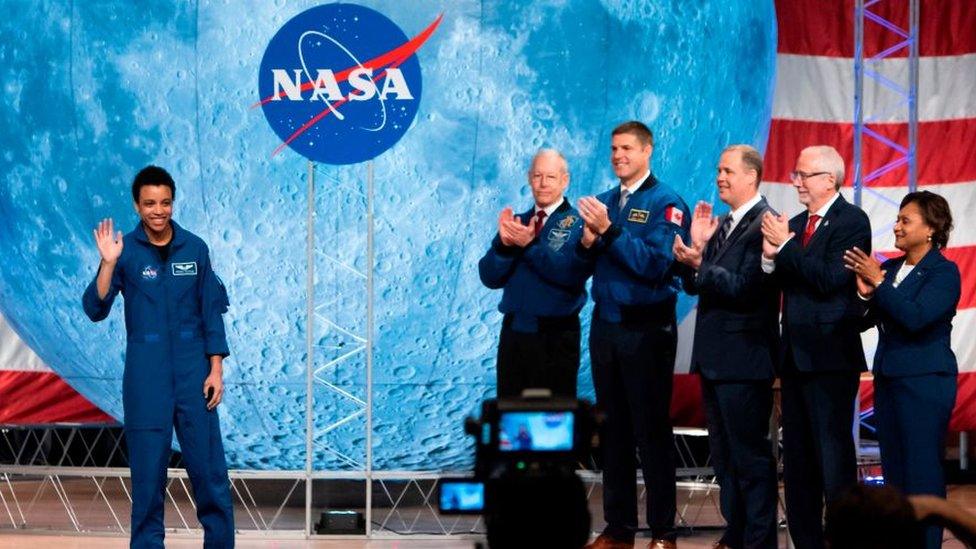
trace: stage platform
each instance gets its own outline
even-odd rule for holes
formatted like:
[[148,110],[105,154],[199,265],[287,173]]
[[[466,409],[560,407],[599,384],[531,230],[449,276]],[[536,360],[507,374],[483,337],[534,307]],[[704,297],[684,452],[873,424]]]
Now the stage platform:
[[[399,536],[384,531],[382,539],[367,540],[362,538],[319,538],[305,541],[299,533],[262,533],[250,531],[239,534],[236,547],[243,549],[389,549],[399,548],[420,549],[454,549],[471,548],[484,537],[476,534],[446,538],[419,534]],[[7,529],[0,529],[0,549],[103,549],[127,547],[127,538],[119,535],[77,534],[46,534],[42,532],[20,533]],[[686,489],[679,490],[679,511],[683,509],[686,514],[693,511],[696,524],[703,525],[720,525],[721,521],[712,502],[718,491],[707,493]],[[720,529],[713,526],[687,528],[679,539],[681,549],[709,549],[720,534]],[[976,513],[976,485],[955,485],[949,487],[949,499]],[[185,549],[201,547],[200,533],[171,532],[167,533],[167,547],[173,549]],[[594,531],[602,528],[599,491],[591,495],[590,506],[594,519]],[[947,532],[944,548],[957,549],[965,547]],[[38,501],[34,503],[42,508],[48,506],[53,511],[61,507],[55,497],[52,501]],[[780,528],[780,547],[786,547],[786,529]],[[412,517],[412,509],[406,508],[400,510],[405,517]],[[423,523],[414,524],[414,532],[423,531]],[[646,545],[639,543],[634,546],[641,549]],[[298,523],[298,509],[293,519]],[[481,526],[475,523],[475,529]]]

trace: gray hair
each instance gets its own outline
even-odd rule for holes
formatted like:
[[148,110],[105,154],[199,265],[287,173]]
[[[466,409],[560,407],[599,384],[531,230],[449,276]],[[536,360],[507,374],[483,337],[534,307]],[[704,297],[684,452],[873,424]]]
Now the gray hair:
[[554,157],[559,163],[561,171],[566,174],[569,174],[568,163],[564,156],[557,150],[553,148],[542,148],[533,157],[529,170],[530,171],[538,158],[543,157]]
[[756,173],[756,186],[758,187],[762,180],[763,170],[763,159],[761,154],[752,146],[745,144],[734,144],[724,148],[721,154],[736,151],[740,153],[741,162],[747,170],[754,170]]
[[820,169],[828,172],[834,175],[835,179],[835,189],[839,190],[844,181],[845,173],[845,165],[842,157],[834,147],[826,145],[818,145],[804,148],[801,152],[801,155],[808,152],[816,154],[819,160]]

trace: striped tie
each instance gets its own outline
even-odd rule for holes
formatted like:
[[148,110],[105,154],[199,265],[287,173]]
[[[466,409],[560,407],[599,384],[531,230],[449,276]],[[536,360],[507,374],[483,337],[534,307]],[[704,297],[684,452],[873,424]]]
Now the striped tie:
[[715,249],[718,250],[722,248],[726,241],[731,231],[732,225],[732,219],[731,214],[726,215],[721,227],[720,228],[716,245]]
[[618,203],[619,209],[623,210],[632,192],[626,189],[623,189]]

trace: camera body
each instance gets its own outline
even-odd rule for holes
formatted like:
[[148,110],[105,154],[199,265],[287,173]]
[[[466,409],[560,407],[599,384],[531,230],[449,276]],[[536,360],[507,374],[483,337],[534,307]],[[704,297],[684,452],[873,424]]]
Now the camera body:
[[489,547],[545,546],[582,547],[590,535],[590,519],[584,485],[576,472],[598,444],[595,414],[587,402],[574,399],[552,398],[547,391],[526,391],[522,398],[484,401],[479,419],[468,418],[465,423],[465,431],[475,438],[475,464],[473,478],[443,478],[440,483],[439,501],[441,514],[483,514],[487,528]]

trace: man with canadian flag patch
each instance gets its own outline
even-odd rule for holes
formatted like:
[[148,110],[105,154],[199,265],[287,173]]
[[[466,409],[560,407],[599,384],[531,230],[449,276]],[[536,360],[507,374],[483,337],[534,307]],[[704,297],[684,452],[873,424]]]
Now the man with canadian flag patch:
[[577,206],[585,224],[577,253],[595,263],[591,292],[595,303],[589,342],[593,380],[598,404],[607,412],[602,435],[605,530],[589,547],[604,549],[632,547],[638,526],[635,447],[639,454],[647,495],[647,521],[652,537],[649,548],[675,548],[676,489],[674,448],[669,414],[676,347],[675,303],[680,286],[672,250],[676,234],[687,240],[690,227],[690,212],[681,197],[671,188],[658,181],[649,170],[654,141],[650,128],[635,120],[620,125],[612,131],[611,163],[620,185],[597,196],[580,198]]

